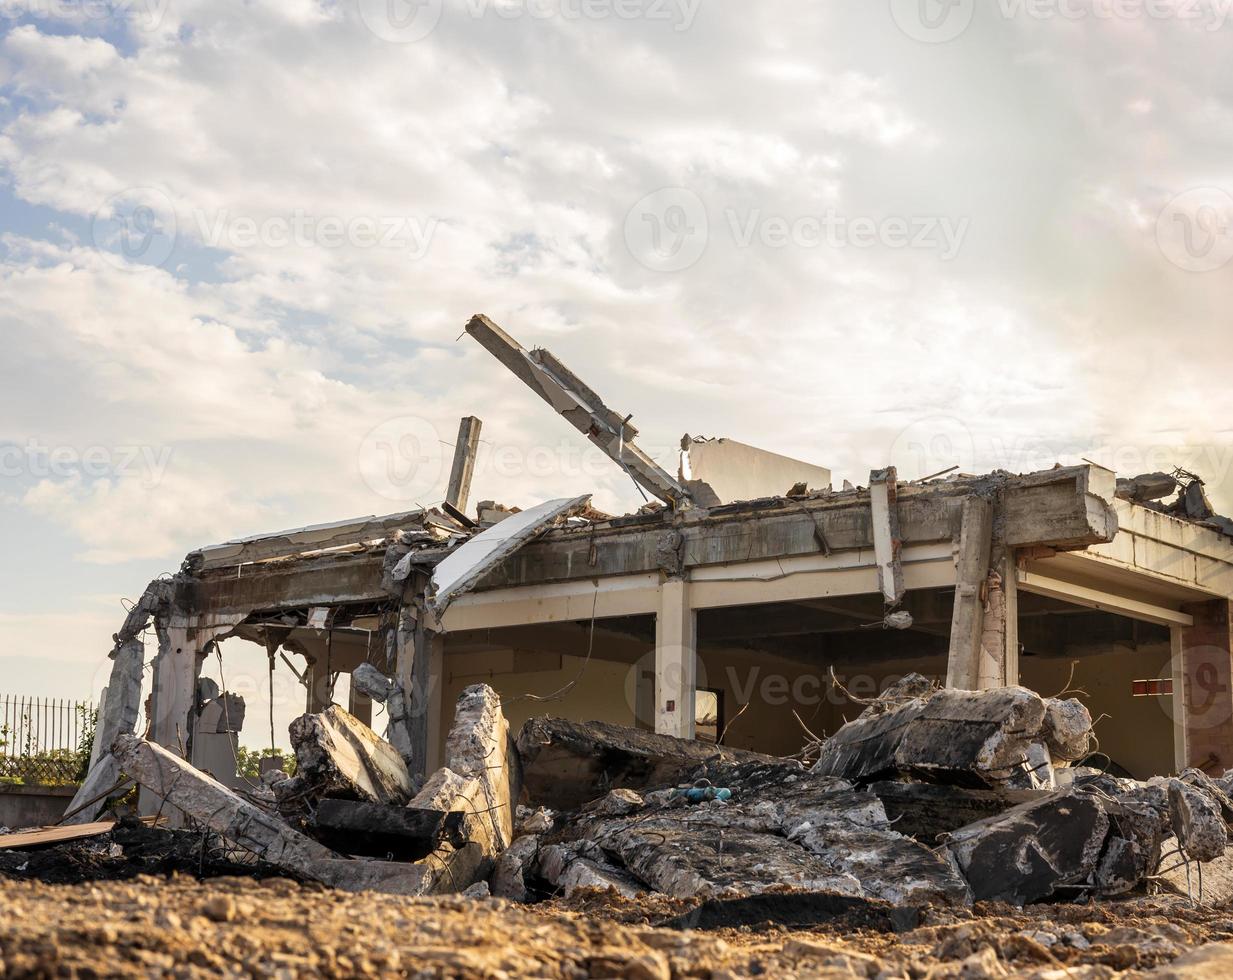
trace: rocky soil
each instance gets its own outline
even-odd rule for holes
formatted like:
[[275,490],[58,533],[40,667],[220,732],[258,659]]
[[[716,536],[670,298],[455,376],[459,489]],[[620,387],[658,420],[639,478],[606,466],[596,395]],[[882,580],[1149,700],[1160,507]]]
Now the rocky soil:
[[589,893],[570,901],[518,907],[495,899],[412,899],[338,892],[281,879],[216,878],[205,881],[177,874],[67,885],[0,879],[0,977],[215,976],[621,977],[655,980],[682,977],[979,977],[1100,978],[1120,976],[1205,977],[1233,975],[1233,909],[1191,909],[1185,899],[1157,898],[1087,905],[1036,906],[1025,910],[985,905],[970,911],[928,911],[921,925],[904,934],[881,933],[841,919],[819,928],[792,931],[772,925],[683,932],[654,926],[690,908],[673,900],[628,901],[611,894]]

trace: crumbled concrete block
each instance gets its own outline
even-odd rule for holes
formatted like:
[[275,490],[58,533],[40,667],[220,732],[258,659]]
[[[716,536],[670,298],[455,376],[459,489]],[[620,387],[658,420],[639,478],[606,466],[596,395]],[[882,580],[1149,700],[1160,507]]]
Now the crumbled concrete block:
[[1040,800],[1016,806],[999,815],[962,827],[951,835],[947,850],[971,887],[974,901],[995,900],[1021,905],[1049,897],[1066,886],[1092,881],[1110,829],[1110,820],[1098,796],[1077,790],[1053,792]]
[[539,847],[539,836],[529,834],[515,840],[498,858],[491,879],[491,891],[494,896],[520,902],[526,901],[528,897],[527,874],[535,860]]
[[385,804],[405,805],[414,792],[407,766],[397,751],[362,722],[337,705],[331,705],[324,713],[303,715],[291,723],[290,733],[297,760],[296,775],[273,786],[282,813],[294,816],[303,810],[305,801],[329,797]]
[[1178,779],[1169,780],[1168,788],[1172,827],[1180,844],[1188,856],[1198,861],[1210,861],[1223,855],[1229,843],[1228,830],[1218,802],[1201,790]]

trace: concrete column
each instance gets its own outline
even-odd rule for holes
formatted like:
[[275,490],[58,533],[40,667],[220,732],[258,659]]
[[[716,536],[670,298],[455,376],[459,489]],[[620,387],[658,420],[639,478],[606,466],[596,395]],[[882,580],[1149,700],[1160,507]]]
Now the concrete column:
[[1017,565],[1012,555],[1004,553],[995,557],[986,581],[984,611],[979,662],[978,690],[988,690],[1018,683],[1018,628]]
[[[178,757],[190,757],[197,683],[203,658],[200,654],[210,636],[205,632],[182,626],[170,626],[159,630],[159,652],[153,663],[153,686],[149,704],[150,716],[148,720],[151,740],[164,747]],[[183,827],[183,815],[173,807],[165,807],[162,798],[143,786],[138,797],[139,814],[146,816],[161,813],[173,828]]]
[[1233,646],[1229,600],[1222,599],[1184,606],[1182,610],[1195,618],[1193,627],[1174,627],[1175,648],[1180,664],[1184,735],[1183,748],[1185,765],[1197,767],[1218,774],[1233,766]]
[[425,776],[440,767],[442,758],[442,736],[443,656],[444,638],[440,633],[427,629],[414,606],[404,607],[397,632],[396,653],[396,677],[408,697],[410,714],[407,724],[413,762],[410,767],[414,774]]
[[985,634],[985,592],[990,564],[992,541],[993,505],[989,499],[974,496],[964,499],[960,535],[956,543],[956,585],[950,637],[946,683],[947,687],[969,690],[979,690],[982,680],[982,646]]
[[159,652],[153,663],[153,689],[150,704],[151,716],[149,720],[152,740],[178,755],[186,757],[191,737],[193,712],[197,682],[203,657],[200,652],[207,638],[201,632],[182,626],[169,626],[159,634]]
[[656,732],[692,740],[695,733],[696,656],[696,612],[690,607],[688,582],[680,579],[669,579],[660,589],[660,604],[656,620],[655,688],[656,694]]

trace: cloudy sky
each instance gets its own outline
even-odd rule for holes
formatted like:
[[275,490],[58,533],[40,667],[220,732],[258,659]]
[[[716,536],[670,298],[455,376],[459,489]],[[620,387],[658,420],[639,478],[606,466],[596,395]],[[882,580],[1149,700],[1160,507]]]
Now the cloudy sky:
[[1207,474],[1216,502],[1233,511],[1229,327],[1233,308],[1233,0],[758,0],[0,0],[0,692],[86,697],[98,688],[123,604],[193,547],[247,534],[438,502],[459,416],[485,421],[476,495],[519,505],[592,490],[600,507],[621,512],[641,502],[632,484],[460,331],[471,313],[486,312],[527,345],[548,345],[643,431],[642,443],[670,467],[681,433],[730,436],[826,465],[857,484],[889,461],[911,478],[948,466],[1029,470],[1087,457],[1129,474],[1179,463]]

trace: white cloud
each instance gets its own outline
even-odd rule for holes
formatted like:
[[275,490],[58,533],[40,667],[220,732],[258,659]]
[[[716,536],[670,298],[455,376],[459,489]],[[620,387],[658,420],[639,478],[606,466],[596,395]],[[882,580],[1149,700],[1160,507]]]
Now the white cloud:
[[[142,1],[122,31],[83,22],[16,22],[0,42],[0,174],[19,204],[0,253],[0,439],[74,448],[144,446],[171,456],[157,488],[127,474],[24,475],[0,495],[73,536],[88,561],[161,560],[173,568],[186,549],[222,538],[406,506],[371,487],[371,433],[406,425],[424,465],[407,484],[419,503],[440,498],[439,458],[415,440],[452,442],[460,414],[481,415],[487,453],[474,493],[518,504],[589,489],[611,511],[641,503],[629,482],[459,331],[472,312],[486,311],[525,342],[547,344],[635,422],[667,466],[682,431],[725,434],[827,464],[854,482],[890,460],[914,477],[932,445],[955,445],[976,468],[1030,466],[1087,455],[1131,468],[1173,457],[1210,470],[1218,499],[1233,510],[1227,328],[1233,266],[1199,275],[1171,263],[1156,239],[1157,216],[1172,197],[1193,187],[1233,188],[1233,76],[1226,71],[1227,34],[1147,21],[1112,24],[982,16],[948,45],[919,44],[897,29],[885,4],[703,4],[689,21],[470,16],[465,0],[447,0],[438,28],[417,44],[388,44],[364,26],[354,2]],[[936,249],[739,244],[730,228],[756,214],[761,219],[946,219],[967,224],[957,257],[944,262]],[[626,218],[636,201],[667,187],[687,187],[701,203],[710,234],[697,262],[676,274],[645,268],[625,244]],[[155,216],[176,247],[119,260],[121,219]],[[354,222],[395,223],[405,232],[394,245],[360,241]],[[698,215],[662,214],[664,234],[688,233]],[[300,219],[313,230],[284,243],[274,232]],[[33,229],[30,206],[53,208],[55,224]],[[321,241],[329,221],[350,229],[335,244]]]

